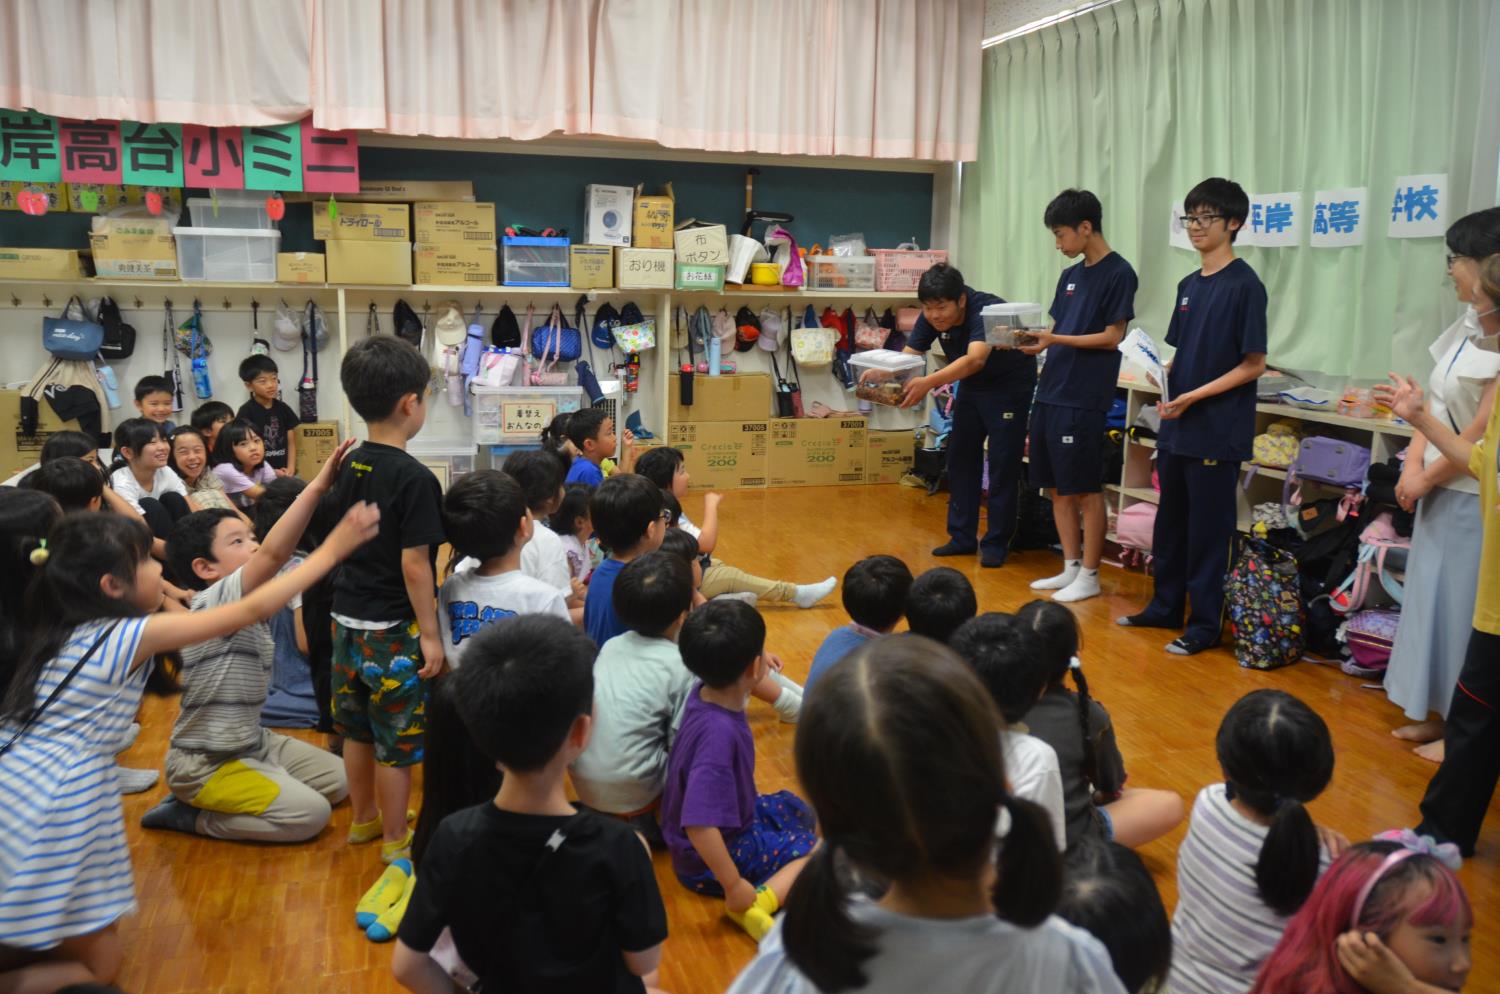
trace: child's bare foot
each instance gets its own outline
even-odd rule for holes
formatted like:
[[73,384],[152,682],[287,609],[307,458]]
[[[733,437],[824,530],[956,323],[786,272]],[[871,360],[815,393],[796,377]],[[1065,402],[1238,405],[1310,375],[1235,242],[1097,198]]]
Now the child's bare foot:
[[1441,764],[1445,755],[1445,746],[1442,738],[1414,748],[1413,752],[1420,757],[1431,762]]
[[1392,730],[1391,734],[1398,739],[1420,743],[1429,743],[1441,740],[1444,733],[1444,722],[1440,720],[1431,720],[1400,727]]

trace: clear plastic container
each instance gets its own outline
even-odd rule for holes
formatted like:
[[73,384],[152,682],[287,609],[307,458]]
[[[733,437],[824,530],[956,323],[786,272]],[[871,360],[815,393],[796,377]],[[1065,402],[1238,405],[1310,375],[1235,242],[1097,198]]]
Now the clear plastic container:
[[275,283],[277,278],[277,255],[282,234],[275,230],[179,227],[174,229],[180,279],[187,281],[232,282],[256,282]]
[[807,290],[874,291],[876,259],[870,256],[858,256],[844,257],[819,255],[807,257],[805,261],[807,268]]
[[509,286],[547,286],[568,287],[570,283],[570,242],[569,238],[505,237],[502,241],[502,283]]
[[1021,337],[1026,331],[1045,330],[1048,325],[1045,309],[1038,303],[1002,303],[985,306],[981,311],[987,343],[1002,348],[1012,348],[1024,343]]
[[268,194],[246,191],[224,191],[217,194],[217,214],[213,197],[194,197],[187,200],[190,223],[194,226],[202,228],[229,229],[270,230],[276,227],[267,212],[265,204]]
[[899,406],[907,383],[921,374],[925,368],[925,359],[921,356],[884,349],[876,349],[854,353],[849,360],[855,376],[855,395],[859,400],[891,406]]
[[541,430],[558,414],[579,411],[583,402],[583,392],[577,385],[556,387],[506,387],[500,388],[472,387],[473,400],[472,430],[474,443],[479,446],[522,444],[538,444]]
[[440,438],[425,439],[419,436],[408,443],[407,452],[435,473],[444,491],[460,477],[476,469],[476,444],[459,438],[448,439]]

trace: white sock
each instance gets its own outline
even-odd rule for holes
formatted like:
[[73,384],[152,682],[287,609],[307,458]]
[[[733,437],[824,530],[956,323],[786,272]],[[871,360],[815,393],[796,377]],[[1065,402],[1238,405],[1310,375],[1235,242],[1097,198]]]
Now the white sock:
[[820,583],[805,585],[797,585],[794,601],[799,608],[810,608],[833,592],[837,585],[837,578],[829,577]]
[[159,778],[159,771],[152,769],[135,769],[117,766],[117,775],[121,793],[130,794],[138,793],[148,790],[155,785]]
[[1065,560],[1063,571],[1055,576],[1035,581],[1029,587],[1034,590],[1060,590],[1065,588],[1073,582],[1077,577],[1081,568],[1081,560]]
[[134,743],[140,734],[141,726],[139,722],[132,722],[123,733],[116,749],[116,753],[127,751]]
[[1098,569],[1092,570],[1080,570],[1077,576],[1070,584],[1057,592],[1053,597],[1055,601],[1066,603],[1079,601],[1096,596],[1101,592],[1098,575]]
[[800,695],[803,693],[803,686],[797,683],[786,676],[780,671],[772,670],[770,674],[772,680],[784,689],[794,692]]
[[783,686],[782,691],[772,705],[784,723],[796,723],[800,715],[800,709],[802,705],[802,694],[787,687]]

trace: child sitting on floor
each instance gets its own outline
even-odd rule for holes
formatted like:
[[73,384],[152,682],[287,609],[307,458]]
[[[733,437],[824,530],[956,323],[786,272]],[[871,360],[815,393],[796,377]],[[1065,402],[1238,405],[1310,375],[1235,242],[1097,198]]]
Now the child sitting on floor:
[[1055,914],[1096,937],[1109,952],[1114,971],[1129,994],[1150,994],[1159,990],[1171,965],[1172,947],[1170,922],[1152,875],[1134,849],[1090,837],[1083,840],[1065,856],[1062,894]]
[[[811,608],[825,598],[835,589],[837,581],[832,576],[817,584],[798,584],[761,578],[710,558],[703,571],[702,593],[708,599],[731,593],[750,593],[759,601],[796,604],[800,608]],[[636,460],[635,470],[681,502],[687,496],[690,479],[682,452],[675,447],[661,446],[644,451]],[[710,557],[716,548],[719,531],[719,507],[723,496],[717,493],[708,493],[704,499],[704,515],[702,528],[696,525],[683,513],[676,524],[697,539],[701,553]]]
[[[567,484],[582,483],[597,486],[606,478],[601,465],[616,455],[617,439],[613,419],[599,408],[585,408],[572,414],[565,426],[566,436],[578,453],[569,469],[566,479]],[[624,434],[614,472],[629,473],[634,472],[635,454],[633,434],[627,429]]]
[[664,507],[660,491],[644,477],[633,474],[618,474],[598,486],[589,504],[591,518],[601,543],[608,553],[608,558],[595,569],[586,594],[583,628],[598,646],[627,630],[614,608],[612,597],[613,585],[620,572],[628,562],[659,547],[666,528]]
[[1008,784],[1013,794],[1041,806],[1047,813],[1059,852],[1066,848],[1063,808],[1063,791],[1056,752],[1047,743],[1027,733],[1021,720],[1041,697],[1045,681],[1034,661],[1037,649],[1035,636],[1011,614],[987,613],[966,621],[953,635],[949,645],[972,666],[988,690],[1003,720],[1000,734]]
[[828,669],[857,648],[870,640],[892,632],[906,609],[908,593],[913,581],[911,573],[905,563],[893,556],[878,555],[868,557],[852,565],[844,575],[841,595],[843,604],[852,622],[829,633],[815,653],[805,686],[809,690]]
[[643,991],[654,979],[668,923],[646,847],[624,822],[575,809],[565,793],[564,771],[588,747],[592,726],[594,645],[575,626],[554,617],[529,616],[504,619],[484,629],[468,643],[465,662],[454,674],[456,706],[476,748],[504,771],[503,781],[494,799],[445,817],[427,847],[410,901],[400,924],[392,968],[398,982],[411,991],[453,991],[452,980],[432,954],[445,929],[459,957],[484,991]]
[[977,599],[972,585],[966,576],[951,567],[936,567],[915,578],[907,595],[906,614],[909,631],[946,644],[959,626],[977,615]]
[[525,450],[512,453],[504,460],[503,471],[520,485],[534,524],[530,540],[521,549],[521,568],[523,572],[559,590],[567,601],[576,623],[582,620],[583,584],[573,582],[572,570],[562,538],[549,525],[550,516],[559,509],[565,497],[561,464],[552,454],[537,450]]
[[672,745],[662,799],[662,826],[678,880],[697,893],[724,897],[728,916],[759,941],[771,927],[773,914],[779,909],[816,842],[813,815],[804,802],[789,791],[757,796],[754,777],[756,749],[745,712],[752,689],[766,678],[770,668],[764,656],[765,624],[755,609],[740,601],[714,601],[693,612],[683,626],[679,641],[684,664],[698,680],[689,691],[676,740]]
[[[1045,679],[1047,690],[1023,719],[1031,734],[1051,745],[1056,752],[1063,780],[1067,843],[1069,849],[1085,836],[1114,840],[1134,849],[1167,833],[1183,820],[1183,801],[1174,791],[1126,787],[1125,763],[1116,744],[1108,711],[1089,696],[1088,686],[1078,654],[1080,643],[1076,619],[1068,607],[1051,601],[1035,600],[1024,605],[1015,616],[1038,637],[1036,663]],[[1065,681],[1070,675],[1079,692],[1066,690]]]
[[254,426],[248,420],[236,419],[222,429],[217,438],[211,457],[213,471],[219,476],[230,499],[238,508],[248,510],[252,508],[268,483],[277,478],[276,470],[266,461],[264,443]]
[[563,499],[550,519],[550,528],[559,536],[569,568],[570,580],[587,585],[594,570],[602,560],[597,544],[592,538],[594,532],[589,507],[595,488],[585,484],[573,484],[565,486]]

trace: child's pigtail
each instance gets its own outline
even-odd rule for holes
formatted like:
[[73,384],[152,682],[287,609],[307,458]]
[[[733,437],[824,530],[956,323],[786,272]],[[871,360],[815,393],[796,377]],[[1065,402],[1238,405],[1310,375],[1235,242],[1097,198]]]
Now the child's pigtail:
[[1045,810],[1037,804],[1006,794],[1001,804],[1009,814],[1009,830],[1001,841],[997,863],[998,874],[992,898],[997,914],[1005,920],[1024,927],[1034,927],[1046,919],[1057,907],[1062,887],[1062,864],[1050,819]]
[[854,920],[849,913],[846,892],[837,867],[836,847],[832,840],[825,839],[822,845],[814,851],[793,885],[786,900],[782,939],[789,959],[821,991],[835,991],[863,987],[868,978],[861,965],[878,951],[875,930]]
[[[1317,882],[1320,860],[1318,834],[1310,814],[1300,801],[1292,797],[1274,796],[1267,807],[1274,809],[1271,825],[1262,845],[1255,869],[1255,876],[1262,898],[1271,909],[1283,916],[1291,916],[1301,907]],[[1252,807],[1258,807],[1251,798],[1246,798]]]
[[1100,778],[1099,773],[1097,751],[1091,728],[1091,701],[1087,680],[1084,674],[1081,662],[1077,656],[1072,656],[1069,670],[1077,691],[1078,713],[1083,745],[1084,769],[1091,785],[1096,788]]

